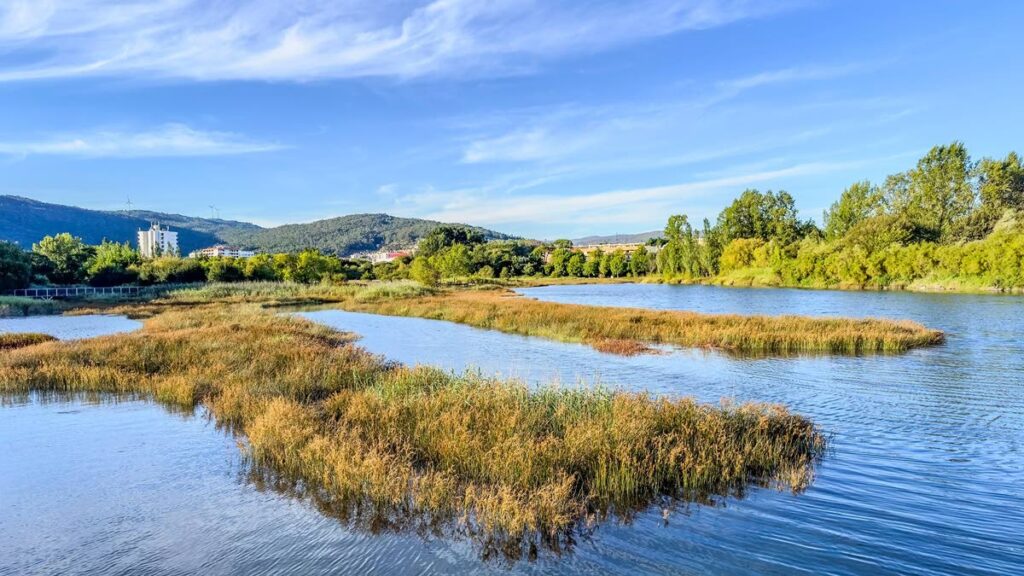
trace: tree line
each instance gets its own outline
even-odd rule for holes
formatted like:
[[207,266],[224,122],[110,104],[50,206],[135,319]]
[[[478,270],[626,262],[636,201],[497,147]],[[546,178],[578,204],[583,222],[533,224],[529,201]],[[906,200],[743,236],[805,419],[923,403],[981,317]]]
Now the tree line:
[[823,215],[822,225],[800,217],[793,197],[785,191],[745,190],[718,214],[714,222],[706,218],[696,227],[684,213],[669,216],[663,235],[628,253],[622,250],[584,252],[569,241],[487,240],[479,229],[447,225],[436,226],[419,243],[415,256],[378,264],[340,258],[309,249],[297,253],[261,254],[247,259],[163,257],[144,261],[130,245],[108,242],[92,247],[67,233],[44,238],[27,253],[14,244],[0,242],[0,289],[35,284],[68,284],[86,282],[99,286],[134,283],[270,280],[311,282],[410,278],[426,284],[462,278],[565,277],[655,277],[667,281],[690,281],[818,287],[901,287],[921,281],[1003,289],[1024,289],[1024,168],[1018,155],[1011,152],[1005,158],[972,160],[963,144],[956,142],[933,148],[909,170],[888,176],[880,185],[865,181],[850,185]]
[[823,215],[822,226],[800,217],[793,197],[786,191],[745,190],[718,214],[714,222],[706,218],[696,228],[685,214],[670,215],[662,236],[629,253],[621,251],[584,253],[567,240],[532,244],[521,242],[483,243],[481,238],[459,235],[453,230],[438,229],[410,266],[414,278],[429,283],[443,278],[469,276],[632,277],[656,276],[663,280],[822,287],[900,288],[917,282],[934,282],[944,286],[1010,289],[1024,288],[1024,168],[1017,153],[973,161],[962,143],[934,147],[909,170],[888,176],[880,185],[865,181],[850,185]]

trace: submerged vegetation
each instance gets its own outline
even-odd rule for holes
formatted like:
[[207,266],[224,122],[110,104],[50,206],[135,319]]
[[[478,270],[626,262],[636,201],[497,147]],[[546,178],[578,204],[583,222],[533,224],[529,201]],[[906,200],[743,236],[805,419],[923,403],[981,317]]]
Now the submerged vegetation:
[[[779,406],[759,404],[709,406],[686,399],[671,399],[604,389],[529,388],[525,385],[390,364],[354,345],[348,336],[299,318],[277,315],[251,304],[164,306],[139,332],[81,341],[43,343],[0,353],[0,395],[106,393],[146,398],[187,410],[203,404],[220,424],[245,436],[255,471],[272,482],[313,499],[321,509],[371,529],[413,529],[468,535],[488,552],[499,551],[515,559],[542,547],[560,551],[596,522],[609,517],[624,518],[655,503],[704,502],[717,496],[739,495],[751,484],[801,490],[811,480],[814,464],[825,448],[825,439],[810,421]],[[195,292],[170,297],[197,301]]]

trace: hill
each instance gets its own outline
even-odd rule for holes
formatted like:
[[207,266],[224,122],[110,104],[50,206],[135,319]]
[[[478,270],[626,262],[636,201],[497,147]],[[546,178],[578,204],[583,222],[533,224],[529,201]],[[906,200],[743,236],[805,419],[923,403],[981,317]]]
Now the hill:
[[642,233],[628,234],[623,234],[600,236],[589,236],[571,240],[573,244],[579,246],[601,244],[620,244],[643,243],[652,238],[657,238],[663,235],[662,231],[651,231]]
[[258,227],[252,224],[219,220],[207,220],[179,215],[140,211],[124,212],[109,212],[41,202],[21,197],[0,195],[0,240],[15,241],[26,249],[46,235],[68,232],[91,244],[98,244],[104,239],[135,244],[137,230],[149,227],[153,220],[169,225],[179,233],[179,248],[183,253],[222,242],[221,237],[229,230],[250,230]]
[[[271,252],[288,252],[311,248],[344,256],[356,252],[411,245],[438,226],[440,222],[411,218],[401,218],[383,214],[358,214],[299,224],[292,224],[271,228],[262,228],[254,224],[228,220],[201,218],[141,210],[127,211],[101,211],[41,202],[17,196],[0,195],[0,239],[17,242],[26,249],[46,235],[69,232],[91,244],[97,244],[104,239],[135,244],[137,231],[155,221],[168,226],[179,233],[179,248],[183,254],[199,248],[224,243]],[[469,226],[489,239],[507,239],[513,237],[486,229]]]
[[[340,255],[348,255],[356,252],[409,246],[443,223],[428,220],[396,217],[385,214],[356,214],[307,223],[284,225],[279,227],[249,231],[233,229],[225,232],[224,236],[231,243],[270,252],[283,252],[300,250],[309,247]],[[466,226],[479,232],[487,239],[510,239],[510,236],[482,228]]]

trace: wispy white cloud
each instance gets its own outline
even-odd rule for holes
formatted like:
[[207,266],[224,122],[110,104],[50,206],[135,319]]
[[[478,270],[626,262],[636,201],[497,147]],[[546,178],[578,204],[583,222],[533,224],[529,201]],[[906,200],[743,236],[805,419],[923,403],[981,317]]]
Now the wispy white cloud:
[[649,0],[576,3],[568,0],[441,0],[397,3],[374,0],[320,0],[213,2],[203,0],[9,0],[0,5],[0,46],[5,53],[0,81],[97,75],[127,75],[203,79],[301,80],[365,76],[412,77],[469,73],[506,73],[534,66],[538,61],[570,54],[589,53],[632,42],[682,31],[711,28],[788,9],[797,3],[792,0],[770,3],[751,0]]
[[806,66],[794,67],[765,71],[743,77],[726,80],[717,84],[724,94],[733,95],[739,92],[765,86],[803,81],[824,80],[837,78],[866,71],[874,66],[859,62],[839,65],[819,66]]
[[771,85],[839,78],[875,67],[875,63],[856,62],[830,65],[814,65],[767,71],[744,77],[729,79],[711,83],[699,95],[672,101],[630,103],[598,106],[559,105],[550,109],[506,110],[494,116],[505,121],[462,121],[471,136],[460,137],[461,163],[550,161],[603,149],[619,149],[612,163],[620,165],[645,146],[657,146],[659,153],[646,155],[645,164],[689,163],[697,156],[704,156],[704,152],[667,155],[663,152],[694,126],[705,121],[709,111],[748,91]]
[[861,162],[808,162],[780,168],[661,186],[626,189],[579,195],[535,194],[509,196],[484,189],[429,190],[403,197],[398,202],[414,213],[442,221],[470,222],[488,225],[503,225],[528,223],[565,224],[585,221],[591,224],[611,223],[622,224],[648,224],[663,218],[670,209],[679,211],[681,203],[724,190],[732,192],[742,187],[789,178],[834,172],[860,166]]
[[0,141],[0,154],[14,156],[47,155],[98,158],[179,157],[233,155],[272,151],[283,148],[280,144],[253,141],[232,133],[197,130],[182,124],[168,124],[152,130],[132,132],[113,130],[96,130],[85,133],[56,135],[41,139],[26,141]]

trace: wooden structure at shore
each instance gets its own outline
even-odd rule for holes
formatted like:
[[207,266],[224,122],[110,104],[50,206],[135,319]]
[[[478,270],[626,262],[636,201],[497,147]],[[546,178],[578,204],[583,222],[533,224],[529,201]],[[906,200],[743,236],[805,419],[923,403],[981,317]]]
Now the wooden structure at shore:
[[101,287],[83,286],[61,286],[59,287],[47,287],[16,289],[9,293],[14,296],[24,297],[47,300],[110,295],[111,296],[135,296],[139,294],[140,286],[132,286]]

